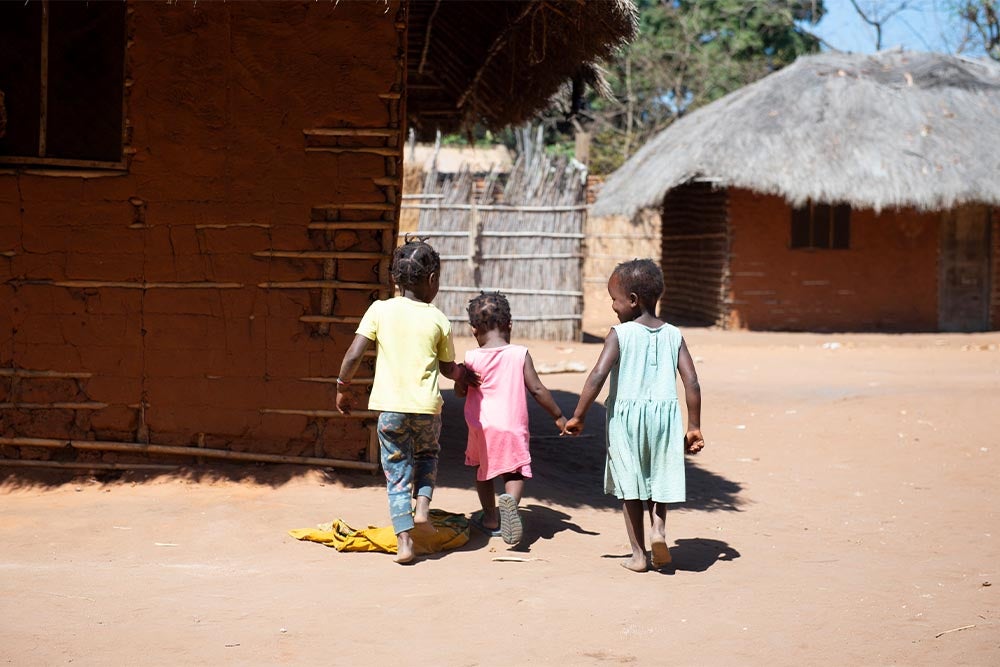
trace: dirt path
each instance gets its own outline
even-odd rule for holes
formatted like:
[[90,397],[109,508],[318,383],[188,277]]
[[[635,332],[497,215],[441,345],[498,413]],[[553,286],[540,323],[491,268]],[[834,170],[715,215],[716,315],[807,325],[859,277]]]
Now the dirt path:
[[[189,469],[176,476],[59,479],[0,471],[0,662],[17,665],[388,664],[395,660],[447,665],[557,664],[782,665],[1000,665],[1000,335],[786,335],[686,331],[702,382],[707,449],[689,462],[689,502],[667,516],[676,571],[637,575],[617,566],[629,549],[619,509],[601,493],[603,416],[597,405],[588,422],[588,437],[570,441],[544,437],[533,443],[536,476],[526,488],[526,541],[511,554],[501,542],[476,536],[465,548],[403,567],[380,554],[345,554],[287,537],[286,530],[341,517],[355,525],[388,522],[384,490],[378,477],[279,467]],[[463,429],[460,404],[448,394],[440,484],[433,505],[462,513],[477,508],[471,476],[462,465]],[[537,364],[577,361],[592,365],[600,345],[530,343]],[[572,411],[584,374],[544,375],[565,411]],[[532,434],[551,436],[549,421],[536,411]],[[525,562],[494,562],[498,554],[533,559]]]

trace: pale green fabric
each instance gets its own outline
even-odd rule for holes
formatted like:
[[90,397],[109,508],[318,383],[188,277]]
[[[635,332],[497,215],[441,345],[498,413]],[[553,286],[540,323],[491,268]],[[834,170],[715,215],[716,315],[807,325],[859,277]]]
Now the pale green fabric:
[[614,326],[619,342],[619,360],[610,373],[610,391],[607,403],[607,450],[605,491],[621,499],[635,499],[669,503],[684,501],[686,496],[684,464],[684,432],[678,399],[676,378],[677,362],[682,336],[676,327],[666,324],[654,330],[633,321]]

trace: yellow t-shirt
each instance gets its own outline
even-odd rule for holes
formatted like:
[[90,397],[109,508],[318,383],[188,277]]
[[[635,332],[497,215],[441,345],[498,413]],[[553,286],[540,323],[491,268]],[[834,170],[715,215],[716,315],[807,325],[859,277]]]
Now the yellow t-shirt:
[[376,342],[378,356],[374,381],[368,408],[374,410],[423,414],[440,414],[443,401],[438,387],[439,363],[454,361],[455,356],[450,323],[441,311],[433,305],[402,297],[395,297],[387,300],[376,301],[368,308],[359,325],[356,333]]

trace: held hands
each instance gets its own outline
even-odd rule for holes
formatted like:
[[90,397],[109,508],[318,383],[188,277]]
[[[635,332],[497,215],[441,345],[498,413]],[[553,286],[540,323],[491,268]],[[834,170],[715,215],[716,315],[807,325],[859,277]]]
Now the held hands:
[[696,454],[704,448],[705,442],[700,429],[689,429],[685,435],[685,452],[692,454]]
[[560,430],[560,435],[565,435],[565,428],[567,421],[564,415],[560,414],[555,420],[556,427]]
[[482,380],[480,374],[470,369],[463,363],[456,364],[461,370],[460,376],[455,382],[460,382],[466,386],[471,386],[476,387],[480,386]]
[[574,417],[564,423],[562,430],[562,435],[571,435],[575,436],[581,434],[584,426],[584,418]]

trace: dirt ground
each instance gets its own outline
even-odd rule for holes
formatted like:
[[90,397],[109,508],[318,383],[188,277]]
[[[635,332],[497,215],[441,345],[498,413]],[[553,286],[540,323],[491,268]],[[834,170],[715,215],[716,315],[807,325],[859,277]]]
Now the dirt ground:
[[[381,477],[287,466],[191,467],[169,475],[58,476],[0,467],[0,663],[19,665],[385,664],[498,665],[513,663],[567,665],[998,665],[1000,653],[1000,334],[954,335],[761,334],[692,329],[684,331],[703,384],[706,450],[688,461],[689,501],[667,515],[675,570],[634,574],[618,566],[629,550],[620,509],[603,492],[603,409],[595,404],[584,438],[556,439],[547,417],[533,412],[534,477],[526,487],[526,540],[514,549],[476,534],[465,547],[401,567],[384,554],[342,554],[321,545],[295,541],[285,532],[340,517],[355,526],[389,522]],[[463,467],[464,427],[459,403],[447,390],[442,461],[434,507],[468,513],[477,508],[471,472]],[[532,343],[537,364],[594,363],[601,344]],[[573,408],[585,374],[567,373],[542,376],[567,414]],[[492,560],[506,554],[529,560],[513,563]]]

